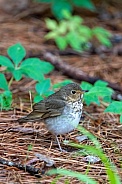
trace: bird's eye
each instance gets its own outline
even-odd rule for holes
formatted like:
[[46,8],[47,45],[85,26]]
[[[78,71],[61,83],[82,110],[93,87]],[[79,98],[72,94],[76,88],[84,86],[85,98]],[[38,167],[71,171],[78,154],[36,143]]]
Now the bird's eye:
[[71,91],[72,94],[76,94],[76,91],[74,90]]

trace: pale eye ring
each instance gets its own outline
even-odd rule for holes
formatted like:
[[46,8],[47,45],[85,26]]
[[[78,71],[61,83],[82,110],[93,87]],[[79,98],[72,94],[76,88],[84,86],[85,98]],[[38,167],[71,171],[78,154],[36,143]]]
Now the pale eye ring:
[[76,94],[76,91],[74,90],[71,91],[72,94]]

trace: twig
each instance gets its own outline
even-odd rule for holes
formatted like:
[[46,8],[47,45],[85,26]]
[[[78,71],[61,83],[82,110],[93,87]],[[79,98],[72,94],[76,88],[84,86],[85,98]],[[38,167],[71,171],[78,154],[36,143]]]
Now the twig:
[[68,76],[77,80],[84,81],[86,81],[92,84],[93,84],[98,80],[102,80],[108,83],[108,86],[115,90],[120,91],[118,92],[122,92],[122,87],[117,85],[117,84],[109,82],[109,81],[101,79],[102,78],[96,77],[92,77],[90,76],[86,73],[81,70],[78,69],[70,66],[70,65],[65,63],[58,57],[52,54],[52,53],[47,52],[43,54],[44,59],[46,60],[55,66],[56,69],[62,71],[62,73],[67,75]]
[[14,163],[16,162],[5,160],[7,159],[0,158],[0,163],[4,165],[6,165],[11,167],[15,167],[21,170],[23,170],[31,174],[32,175],[33,175],[39,178],[41,177],[41,174],[44,174],[43,171],[40,170],[40,168],[36,168],[30,165],[23,165],[18,163]]

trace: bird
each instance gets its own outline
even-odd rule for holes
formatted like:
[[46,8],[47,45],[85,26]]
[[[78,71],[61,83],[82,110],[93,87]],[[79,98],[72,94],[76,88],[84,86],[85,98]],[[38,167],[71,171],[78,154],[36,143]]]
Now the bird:
[[54,135],[55,135],[60,151],[62,151],[62,149],[59,141],[57,136],[60,135],[62,135],[70,132],[74,130],[78,125],[79,124],[82,113],[83,105],[83,95],[85,91],[82,90],[80,86],[76,83],[70,83],[60,88],[59,91],[58,91],[44,99],[37,103],[33,106],[33,111],[29,114],[26,116],[19,119],[18,120],[19,123],[30,122],[41,122],[43,121],[46,126],[47,130]]

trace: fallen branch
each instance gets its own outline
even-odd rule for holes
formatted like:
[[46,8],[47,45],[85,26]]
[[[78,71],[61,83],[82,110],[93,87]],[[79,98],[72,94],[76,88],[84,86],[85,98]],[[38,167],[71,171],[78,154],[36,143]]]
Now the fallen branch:
[[14,163],[16,162],[5,160],[7,159],[0,158],[0,163],[4,165],[10,166],[11,167],[15,167],[21,170],[23,170],[31,174],[32,175],[33,175],[39,178],[41,177],[41,174],[44,174],[43,171],[42,172],[40,168],[36,168],[30,165],[23,165],[18,163]]
[[122,87],[117,85],[117,84],[109,82],[109,81],[101,79],[102,78],[96,77],[92,77],[90,76],[86,73],[81,70],[78,69],[70,66],[70,65],[65,63],[58,57],[48,52],[47,52],[43,54],[43,58],[47,61],[51,63],[56,69],[61,71],[64,74],[74,79],[81,81],[85,81],[90,83],[93,84],[98,80],[102,80],[108,83],[108,86],[112,88],[114,90],[118,90],[116,91],[122,92]]

